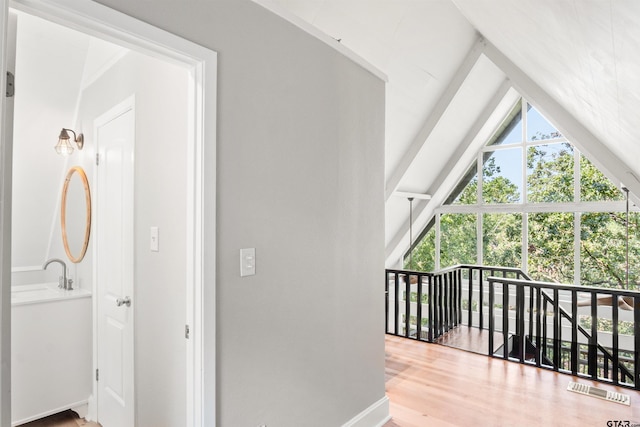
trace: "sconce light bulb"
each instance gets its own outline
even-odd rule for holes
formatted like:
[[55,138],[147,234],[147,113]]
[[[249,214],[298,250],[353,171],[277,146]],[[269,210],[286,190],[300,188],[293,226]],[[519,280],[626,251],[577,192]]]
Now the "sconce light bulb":
[[56,152],[61,155],[66,156],[71,154],[74,150],[74,148],[70,145],[69,140],[70,139],[59,139],[58,143],[54,147]]

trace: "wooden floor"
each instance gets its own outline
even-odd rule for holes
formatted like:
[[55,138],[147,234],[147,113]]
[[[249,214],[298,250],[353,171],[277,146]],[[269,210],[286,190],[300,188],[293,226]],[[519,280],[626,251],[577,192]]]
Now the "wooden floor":
[[88,427],[100,427],[100,424],[87,421],[81,418],[80,419],[75,411],[68,410],[66,411],[52,415],[48,417],[20,425],[19,427],[81,427],[79,426]]
[[[609,386],[604,384],[485,356],[436,344],[430,344],[393,336],[386,336],[386,391],[390,401],[390,412],[393,418],[383,427],[468,426],[560,426],[564,427],[607,426],[607,421],[620,420],[629,421],[629,426],[640,422],[640,393],[625,388]],[[587,384],[600,388],[620,392],[631,396],[631,407],[567,391],[567,386],[571,381]]]
[[[450,330],[435,341],[439,344],[484,355],[488,355],[489,341],[489,334],[488,330],[476,328],[471,328],[464,326]],[[498,332],[494,332],[494,351],[503,341],[503,335]]]

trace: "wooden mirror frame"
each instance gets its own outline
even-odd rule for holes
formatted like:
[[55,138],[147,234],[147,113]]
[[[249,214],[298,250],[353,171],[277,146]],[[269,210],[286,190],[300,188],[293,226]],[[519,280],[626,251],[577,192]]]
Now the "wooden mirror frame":
[[[62,194],[61,207],[61,225],[63,244],[66,253],[69,259],[74,263],[79,263],[85,256],[88,246],[90,236],[91,222],[91,195],[88,180],[85,172],[82,167],[76,166],[71,168],[70,168],[65,178]],[[84,188],[86,212],[84,239],[82,247],[79,255],[74,256],[71,252],[68,242],[66,222],[66,208],[67,194],[70,181],[75,172],[78,174],[82,182]]]

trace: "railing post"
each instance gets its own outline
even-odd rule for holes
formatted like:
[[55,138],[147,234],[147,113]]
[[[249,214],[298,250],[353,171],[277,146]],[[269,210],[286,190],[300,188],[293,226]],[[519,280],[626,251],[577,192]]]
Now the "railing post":
[[619,362],[619,351],[618,320],[619,315],[618,310],[618,295],[614,294],[612,296],[612,321],[613,325],[612,335],[613,357],[612,364],[613,372],[613,376],[612,380],[614,385],[618,385],[620,376],[619,375],[620,371]]
[[548,327],[547,323],[548,304],[548,300],[545,293],[542,293],[541,287],[540,290],[543,296],[543,321],[542,326],[543,330],[542,335],[542,354],[548,358],[547,354],[548,342]]
[[509,325],[508,310],[509,306],[508,302],[509,296],[509,288],[508,284],[503,281],[502,284],[503,301],[502,308],[502,322],[503,344],[503,358],[508,360],[509,356],[508,336],[509,334]]
[[473,281],[474,269],[470,267],[468,270],[469,274],[468,283],[468,325],[473,327]]
[[410,337],[410,316],[411,310],[410,311],[411,300],[410,302],[411,286],[410,282],[412,277],[407,273],[405,276],[405,333],[405,337]]
[[559,294],[558,289],[554,288],[553,293],[553,317],[554,327],[553,348],[554,353],[553,358],[554,370],[558,372],[561,361],[561,320],[559,308]]
[[588,366],[589,374],[593,380],[598,378],[598,361],[597,356],[598,342],[597,343],[598,330],[597,298],[597,293],[591,293],[591,332],[589,342],[589,353],[588,358],[589,368]]
[[518,350],[520,363],[524,363],[525,359],[526,351],[526,344],[524,326],[524,287],[519,284],[516,288],[516,337],[517,335],[519,340],[518,345]]
[[462,325],[462,269],[457,271],[456,290],[456,325]]
[[483,289],[484,275],[482,270],[479,270],[479,295],[478,299],[479,321],[479,328],[483,330]]
[[533,319],[534,313],[534,287],[530,286],[529,287],[529,333],[528,335],[530,340],[533,340],[534,331],[534,323]]
[[385,273],[385,333],[389,333],[389,274],[386,270]]
[[449,330],[450,324],[450,300],[451,298],[449,290],[450,286],[450,277],[451,273],[449,272],[443,275],[443,306],[442,304],[443,310],[443,334]]
[[422,341],[422,282],[423,276],[418,274],[417,279],[417,308],[416,312],[417,334],[417,339]]
[[572,323],[572,330],[571,353],[571,371],[573,375],[576,375],[578,371],[578,364],[579,360],[578,349],[578,326],[579,318],[578,320],[577,297],[577,292],[575,289],[571,291],[571,297]]
[[536,350],[536,366],[539,367],[541,366],[542,357],[541,338],[541,289],[536,287],[536,336],[535,340]]
[[634,314],[634,375],[633,382],[635,390],[640,390],[640,386],[639,382],[640,378],[640,333],[638,332],[640,329],[640,296],[634,296],[633,300]]
[[394,326],[394,331],[395,335],[399,335],[399,328],[400,318],[399,313],[400,309],[399,286],[399,279],[400,275],[396,272],[395,274],[394,293],[395,291],[394,298],[395,296],[394,307],[394,319],[395,317]]
[[495,327],[494,310],[494,300],[495,296],[494,293],[494,281],[490,279],[489,284],[489,330],[488,341],[489,339],[488,350],[488,356],[494,356],[494,331]]
[[429,274],[428,279],[428,341],[433,342],[434,335],[433,332],[435,326],[434,319],[434,284],[433,282],[434,276]]

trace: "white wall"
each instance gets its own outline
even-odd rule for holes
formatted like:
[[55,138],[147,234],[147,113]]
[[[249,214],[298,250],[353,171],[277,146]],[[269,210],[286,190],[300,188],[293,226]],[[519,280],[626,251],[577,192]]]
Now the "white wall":
[[[99,1],[217,51],[219,63],[217,198],[218,204],[217,260],[205,260],[217,263],[217,356],[218,426],[340,426],[384,396],[384,356],[382,275],[384,266],[383,176],[384,168],[384,83],[324,44],[248,0],[200,2],[163,1],[159,3],[103,0]],[[257,276],[239,278],[239,248],[257,248]],[[142,382],[139,395],[160,392]],[[153,425],[145,418],[139,418],[139,426]],[[205,360],[205,375],[211,368],[211,360]],[[206,197],[212,197],[214,189],[206,188]],[[208,417],[211,413],[211,402],[206,402]],[[146,266],[138,265],[146,275]]]
[[[13,180],[12,267],[22,267],[41,266],[50,255],[66,259],[62,244],[58,243],[59,251],[50,253],[51,242],[61,242],[59,222],[59,202],[60,192],[69,160],[57,154],[53,148],[62,127],[74,128],[74,113],[82,78],[85,54],[88,47],[89,38],[74,31],[29,15],[19,14],[18,21],[16,67],[16,89],[14,127]],[[32,276],[45,279],[43,272],[14,274],[14,282],[29,281]],[[53,265],[46,278],[55,280],[60,274],[59,267]],[[64,59],[56,66],[52,65],[53,59]],[[57,233],[51,233],[55,226]]]
[[[80,123],[85,132],[86,142],[84,166],[90,178],[94,176],[95,143],[93,133],[93,120],[135,93],[136,130],[134,194],[135,202],[135,271],[134,296],[135,350],[137,426],[181,426],[186,418],[185,409],[185,347],[184,332],[186,301],[185,296],[186,252],[186,152],[182,149],[187,133],[187,70],[134,52],[130,52],[82,92],[79,112]],[[78,266],[78,278],[86,287],[86,281],[91,279],[91,260],[93,252],[90,248],[85,261]],[[149,248],[149,226],[158,226],[160,231],[160,252],[151,252]]]

